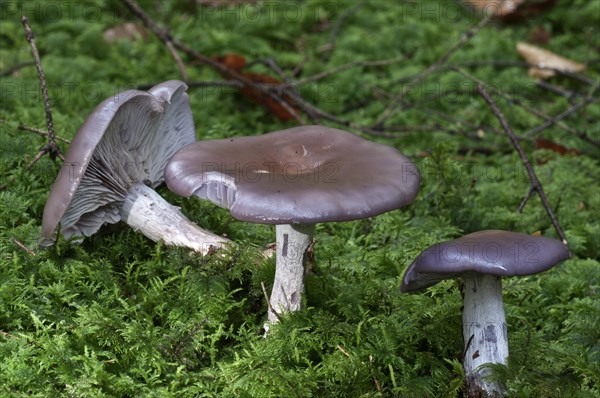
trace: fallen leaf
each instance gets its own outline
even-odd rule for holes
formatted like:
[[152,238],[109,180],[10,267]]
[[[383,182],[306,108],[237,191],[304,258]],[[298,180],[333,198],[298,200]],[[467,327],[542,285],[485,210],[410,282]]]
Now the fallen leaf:
[[537,138],[535,142],[535,149],[547,149],[560,154],[560,155],[564,155],[568,154],[573,155],[580,155],[580,152],[577,150],[572,148],[568,148],[560,144],[554,142],[550,140],[542,138]]
[[[272,97],[251,86],[245,85],[239,90],[246,96],[255,102],[269,108],[272,113],[278,118],[283,121],[292,120],[294,117],[282,102],[288,105],[289,108],[294,110],[299,113],[298,109],[292,105],[293,99],[288,96],[281,97],[281,103]],[[268,75],[242,71],[246,64],[245,58],[240,55],[231,53],[221,56],[213,56],[212,58],[241,74],[253,83],[276,86],[282,82]],[[225,73],[221,74],[227,79],[232,81],[232,77]]]
[[548,69],[539,69],[542,68],[550,68],[566,72],[580,72],[585,70],[585,65],[573,61],[539,47],[523,42],[519,42],[517,45],[517,52],[532,66],[529,70],[529,75],[536,78],[545,79],[555,75],[555,71]]
[[542,26],[536,26],[530,33],[530,40],[532,43],[539,44],[546,44],[549,42],[550,38],[550,33]]
[[221,56],[213,56],[212,59],[223,64],[228,67],[237,71],[241,71],[246,65],[246,61],[244,57],[240,55],[231,53]]

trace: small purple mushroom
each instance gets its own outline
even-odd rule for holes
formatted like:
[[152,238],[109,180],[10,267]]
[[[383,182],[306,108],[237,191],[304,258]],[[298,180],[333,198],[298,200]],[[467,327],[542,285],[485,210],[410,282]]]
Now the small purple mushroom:
[[463,321],[464,356],[463,364],[466,376],[466,386],[469,396],[479,396],[483,392],[492,397],[504,395],[504,388],[497,383],[484,380],[490,371],[482,365],[490,363],[505,364],[508,356],[508,336],[502,297],[502,277],[530,275],[540,273],[567,259],[570,255],[566,246],[558,240],[519,233],[499,230],[487,230],[469,234],[455,240],[435,244],[420,253],[405,272],[401,288],[401,292],[413,292],[427,288],[443,280],[460,277],[464,282],[464,298]]
[[195,131],[185,83],[173,80],[156,85],[148,91],[128,90],[107,99],[97,106],[77,132],[68,150],[64,164],[54,184],[44,209],[41,234],[43,238],[42,245],[49,245],[55,240],[57,225],[65,238],[91,236],[105,223],[115,223],[122,220],[154,241],[162,240],[165,244],[188,247],[204,254],[225,244],[228,240],[200,228],[187,219],[179,210],[164,200],[154,189],[164,181],[164,169],[170,157],[183,146],[195,142]]
[[174,192],[185,197],[195,195],[228,209],[234,218],[250,222],[276,225],[277,254],[275,279],[271,296],[268,318],[269,322],[277,322],[279,313],[295,311],[301,308],[301,297],[304,291],[304,275],[303,258],[312,239],[315,223],[354,220],[370,217],[408,205],[414,200],[419,190],[420,176],[410,160],[391,147],[371,142],[346,131],[320,126],[302,126],[257,136],[198,142],[185,147],[172,158],[165,171],[166,185]]

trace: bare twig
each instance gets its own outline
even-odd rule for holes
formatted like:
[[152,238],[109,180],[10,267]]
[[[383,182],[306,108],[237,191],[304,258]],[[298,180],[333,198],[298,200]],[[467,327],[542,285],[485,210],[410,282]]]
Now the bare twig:
[[[19,130],[32,132],[40,135],[41,136],[46,137],[50,136],[48,132],[38,128],[29,126],[23,124],[19,124],[16,128]],[[70,143],[70,141],[69,140],[56,135],[55,134],[55,139],[66,143]],[[4,123],[8,124],[10,123],[8,120],[0,118],[0,123]]]
[[517,98],[507,95],[501,90],[488,84],[460,68],[457,67],[453,69],[462,76],[474,82],[479,85],[490,88],[492,89],[494,93],[502,97],[512,103],[523,108],[523,109],[539,118],[543,119],[546,123],[543,124],[544,128],[536,127],[536,133],[545,128],[555,125],[571,134],[576,136],[586,142],[600,148],[600,143],[597,142],[591,139],[585,132],[576,130],[567,125],[557,118],[546,114],[539,110],[528,105]]
[[20,18],[24,28],[26,40],[29,42],[39,78],[44,105],[45,111],[49,142],[41,148],[37,155],[33,159],[28,166],[28,169],[39,160],[46,152],[54,161],[57,157],[64,161],[64,157],[56,142],[50,104],[45,77],[42,67],[40,57],[35,43],[35,39],[27,18],[25,15]]
[[266,301],[268,306],[269,311],[273,313],[280,322],[281,320],[280,315],[274,310],[270,302],[270,299],[266,290],[266,288],[264,282],[261,281],[261,288]]
[[171,55],[175,61],[177,65],[183,80],[187,82],[189,80],[189,76],[186,69],[185,65],[182,60],[174,46],[172,41],[166,41],[165,44]]
[[411,87],[425,79],[442,65],[456,52],[472,39],[495,15],[491,13],[485,16],[484,18],[462,35],[458,42],[456,43],[432,64],[422,72],[413,77],[409,83],[404,85],[399,95],[392,100],[374,124],[374,129],[382,129],[386,121],[392,116],[396,109],[402,102],[407,93]]
[[337,21],[330,34],[327,44],[322,46],[321,63],[327,63],[330,57],[331,52],[335,49],[335,42],[341,30],[343,24],[346,20],[357,12],[360,8],[364,6],[363,2],[354,5],[343,12],[339,17]]
[[0,72],[0,77],[8,76],[13,74],[15,72],[27,66],[34,65],[34,61],[25,61],[27,62],[22,62],[15,65],[11,67],[6,70]]
[[[226,88],[240,88],[244,86],[241,83],[236,81],[187,81],[186,84],[189,88],[205,88],[209,87]],[[147,90],[159,83],[145,83],[143,84],[138,84],[135,88],[139,90]]]
[[[277,86],[273,85],[256,83],[252,81],[238,71],[231,68],[224,64],[202,54],[188,47],[184,44],[172,38],[166,29],[161,28],[153,19],[148,16],[135,0],[121,0],[130,10],[135,15],[164,43],[171,41],[176,49],[180,50],[195,61],[209,66],[226,78],[239,83],[243,89],[245,87],[252,89],[253,93],[271,98],[286,109],[298,123],[305,124],[303,119],[295,109],[298,109],[309,115],[313,122],[319,123],[322,118],[346,127],[355,129],[367,133],[381,132],[380,131],[345,120],[320,109],[303,99],[296,91],[294,86],[284,84]],[[289,98],[293,104],[293,108],[284,98]]]
[[344,348],[344,347],[339,344],[337,344],[336,347],[343,354],[347,357],[350,358],[351,356]]
[[294,81],[291,85],[295,86],[299,86],[319,80],[339,72],[355,67],[360,67],[381,66],[388,65],[400,62],[406,59],[403,57],[376,61],[356,61],[341,65],[332,69],[318,73],[318,74]]
[[530,182],[530,186],[528,194],[519,207],[518,211],[521,212],[527,201],[535,191],[539,195],[543,205],[558,235],[566,246],[568,243],[561,227],[548,201],[542,186],[532,166],[518,140],[507,121],[495,102],[487,92],[483,86],[478,85],[478,91],[490,107],[495,116],[496,116],[517,152],[528,174]]
[[36,256],[35,252],[27,247],[21,242],[15,238],[13,236],[12,241],[16,244],[22,249],[32,256]]
[[[260,95],[268,96],[285,108],[296,121],[301,124],[306,124],[303,119],[293,107],[276,92],[273,86],[256,84],[239,72],[188,47],[182,43],[172,38],[167,30],[162,28],[153,20],[148,16],[135,0],[122,0],[125,5],[165,44],[169,42],[177,49],[183,52],[190,57],[217,70],[220,74],[227,78],[241,82],[245,86],[251,89]],[[291,90],[285,90],[285,95],[293,95],[295,98],[295,102],[305,102],[300,100],[298,96],[293,94]]]
[[[577,103],[573,105],[563,112],[553,118],[554,121],[559,121],[573,114],[582,108],[588,105],[588,104],[597,100],[597,98],[593,97],[589,97],[581,102]],[[547,121],[542,124],[524,133],[525,136],[532,136],[553,125],[553,121]]]
[[560,95],[564,97],[570,102],[576,101],[576,98],[582,96],[578,92],[569,90],[559,86],[550,83],[544,80],[538,80],[536,83],[539,87],[547,90],[555,94]]

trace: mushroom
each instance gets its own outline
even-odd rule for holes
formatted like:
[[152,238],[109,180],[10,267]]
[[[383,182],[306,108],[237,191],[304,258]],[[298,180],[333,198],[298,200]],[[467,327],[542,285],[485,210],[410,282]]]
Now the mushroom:
[[391,147],[371,142],[345,131],[321,126],[302,126],[257,136],[203,141],[186,146],[172,157],[165,170],[165,180],[170,190],[184,197],[195,195],[230,210],[233,217],[248,222],[276,225],[276,274],[269,305],[268,322],[276,323],[280,313],[300,310],[304,287],[304,273],[303,260],[313,235],[315,223],[362,219],[405,206],[414,200],[419,190],[420,176],[410,160]]
[[428,248],[418,255],[405,272],[401,288],[401,292],[412,292],[424,289],[446,279],[461,277],[464,282],[463,332],[464,346],[464,354],[463,366],[465,371],[468,396],[479,396],[483,391],[490,396],[502,396],[504,388],[497,383],[484,380],[491,373],[483,365],[491,363],[505,364],[508,356],[508,336],[502,297],[502,277],[529,275],[540,273],[567,259],[570,255],[567,247],[561,242],[555,239],[499,230],[486,230],[469,234],[457,239],[436,244]]
[[227,240],[199,227],[187,219],[178,209],[167,202],[154,190],[164,179],[164,168],[169,158],[183,146],[195,142],[195,131],[186,86],[182,81],[171,80],[153,87],[147,92],[135,90],[124,91],[100,103],[88,117],[76,134],[70,145],[65,161],[49,195],[44,210],[41,234],[43,238],[42,245],[48,245],[55,240],[58,223],[64,238],[91,236],[105,223],[115,223],[122,220],[154,241],[161,240],[170,245],[185,246],[204,254],[208,253],[212,247],[221,247]]

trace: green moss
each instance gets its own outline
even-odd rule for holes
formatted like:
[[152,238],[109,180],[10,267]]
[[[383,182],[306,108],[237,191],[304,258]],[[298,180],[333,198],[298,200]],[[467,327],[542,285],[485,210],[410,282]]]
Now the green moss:
[[[203,258],[153,242],[121,224],[103,229],[76,247],[63,240],[45,251],[37,247],[44,203],[60,166],[45,157],[28,171],[27,165],[45,141],[38,136],[18,129],[19,124],[43,128],[45,117],[35,68],[30,65],[0,79],[0,365],[0,397],[82,396],[207,397],[456,397],[463,392],[460,283],[446,280],[421,294],[404,295],[398,292],[403,272],[417,254],[430,245],[480,229],[495,228],[557,236],[538,198],[533,196],[520,215],[516,210],[529,187],[524,168],[490,110],[478,97],[473,82],[445,67],[408,91],[406,100],[415,105],[394,114],[389,123],[402,126],[439,126],[435,132],[409,132],[392,139],[368,137],[397,148],[414,160],[422,175],[421,193],[412,206],[365,220],[317,225],[314,260],[307,275],[306,309],[286,316],[266,340],[262,335],[267,308],[261,285],[271,288],[276,263],[259,257],[256,250],[274,241],[274,227],[237,222],[227,212],[201,200],[179,198],[162,186],[157,191],[199,224],[241,244],[220,257]],[[394,64],[356,67],[299,88],[305,97],[323,109],[355,123],[372,124],[390,101],[386,95],[401,93],[408,81],[445,53],[480,17],[452,2],[407,3],[375,1],[356,4],[315,0],[306,2],[245,2],[226,8],[212,8],[192,2],[141,2],[143,7],[178,39],[208,56],[236,52],[250,60],[273,58],[289,74],[298,64],[300,79],[349,62],[398,59]],[[564,156],[534,147],[533,136],[521,141],[569,241],[574,258],[541,275],[504,281],[511,355],[509,365],[496,367],[495,376],[506,382],[510,397],[594,397],[600,394],[599,366],[600,190],[598,184],[598,149],[554,125],[540,135],[580,152]],[[22,11],[28,14],[40,50],[51,97],[55,128],[60,136],[71,139],[87,115],[101,100],[128,88],[181,77],[171,55],[155,36],[106,44],[101,33],[113,25],[134,20],[121,3],[100,0],[91,2],[2,2],[0,40],[0,71],[32,59],[19,20]],[[593,56],[593,33],[599,19],[596,2],[562,2],[533,19],[514,24],[495,23],[485,28],[447,61],[452,64],[486,61],[519,61],[514,43],[528,40],[534,27],[543,26],[552,36],[547,48],[583,63]],[[259,134],[295,125],[277,120],[267,111],[230,88],[188,89],[199,140]],[[462,65],[470,73],[546,114],[557,115],[573,103],[536,85],[522,67]],[[521,135],[543,122],[522,108],[495,95],[515,132]],[[599,104],[591,103],[586,110],[563,121],[597,141]],[[209,68],[186,62],[192,80],[213,81],[222,78]],[[560,76],[551,83],[587,95],[589,85]],[[340,29],[327,63],[322,62],[324,49],[337,25]],[[588,63],[588,78],[598,80],[598,62]],[[251,70],[263,73],[269,70],[257,63]],[[16,241],[34,250],[35,256],[20,247]]]

